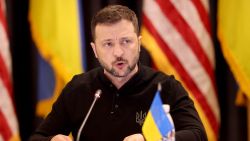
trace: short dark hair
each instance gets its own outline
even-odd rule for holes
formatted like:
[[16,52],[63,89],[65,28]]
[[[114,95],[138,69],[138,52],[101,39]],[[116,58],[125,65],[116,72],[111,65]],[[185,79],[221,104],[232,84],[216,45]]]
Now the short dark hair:
[[138,20],[136,14],[132,10],[125,6],[119,5],[109,5],[100,10],[92,19],[91,24],[91,31],[93,40],[95,40],[96,36],[95,35],[95,29],[98,23],[99,24],[113,24],[118,22],[122,20],[123,19],[130,21],[131,21],[134,27],[135,31],[135,32],[138,36],[139,34]]

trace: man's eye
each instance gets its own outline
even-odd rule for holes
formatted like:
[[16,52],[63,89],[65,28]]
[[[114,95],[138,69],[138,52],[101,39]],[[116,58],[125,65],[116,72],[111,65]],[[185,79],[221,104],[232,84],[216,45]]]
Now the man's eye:
[[112,43],[111,42],[107,42],[102,45],[105,47],[112,47]]
[[126,45],[132,42],[130,41],[132,40],[125,39],[127,40],[123,40],[122,43],[122,44]]

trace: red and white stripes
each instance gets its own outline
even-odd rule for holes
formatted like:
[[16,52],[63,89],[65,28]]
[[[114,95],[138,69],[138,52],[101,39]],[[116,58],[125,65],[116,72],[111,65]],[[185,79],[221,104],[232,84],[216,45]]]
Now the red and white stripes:
[[[181,81],[186,87],[190,93],[196,100],[201,108],[215,135],[217,135],[220,121],[220,115],[216,92],[214,72],[215,64],[214,49],[212,44],[210,26],[209,27],[208,8],[207,0],[144,0],[143,11],[143,19],[142,37],[144,36],[143,33],[149,33],[152,38],[157,42],[157,46],[149,46],[149,41],[142,41],[142,43],[150,52],[153,58],[157,58],[153,52],[156,47],[160,49],[168,60],[172,68],[168,70],[174,69],[179,76]],[[166,73],[173,73],[164,71]],[[145,32],[143,30],[148,30]]]
[[11,59],[9,47],[9,42],[7,34],[7,24],[5,16],[5,5],[4,0],[0,0],[0,141],[8,141],[14,138],[18,133],[18,126],[13,101],[12,80],[11,73],[12,75],[11,64]]

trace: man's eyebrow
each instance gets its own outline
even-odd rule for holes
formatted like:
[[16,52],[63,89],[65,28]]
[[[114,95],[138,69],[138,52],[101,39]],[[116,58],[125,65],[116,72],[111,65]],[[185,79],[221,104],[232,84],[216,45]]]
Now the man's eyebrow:
[[124,36],[126,37],[122,37],[119,39],[132,39],[134,37],[128,36]]
[[105,39],[101,40],[101,42],[108,42],[113,40],[111,39]]

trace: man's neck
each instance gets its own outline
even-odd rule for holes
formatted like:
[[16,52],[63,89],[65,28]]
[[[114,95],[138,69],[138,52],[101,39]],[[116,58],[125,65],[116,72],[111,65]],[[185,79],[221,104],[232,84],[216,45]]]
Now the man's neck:
[[135,69],[130,72],[126,77],[116,77],[109,73],[104,70],[104,73],[116,87],[118,89],[119,89],[129,80],[135,75],[138,70],[138,65],[136,65]]

